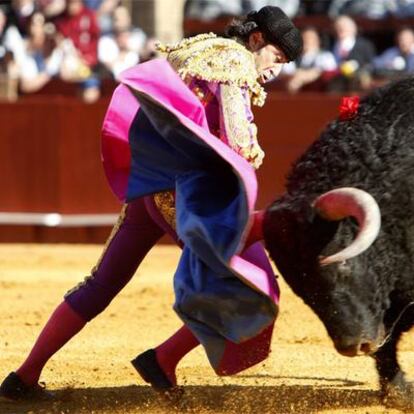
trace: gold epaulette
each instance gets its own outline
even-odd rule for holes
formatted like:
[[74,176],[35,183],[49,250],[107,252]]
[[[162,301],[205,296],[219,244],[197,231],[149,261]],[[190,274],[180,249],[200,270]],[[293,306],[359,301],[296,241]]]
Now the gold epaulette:
[[167,54],[167,59],[183,80],[187,81],[192,78],[196,78],[212,82],[231,84],[241,87],[247,87],[250,91],[253,105],[263,106],[267,94],[257,81],[258,77],[253,54],[249,51],[241,44],[234,40],[218,37],[212,33],[187,38],[176,44],[172,45],[164,45],[158,44],[157,48],[161,52]]

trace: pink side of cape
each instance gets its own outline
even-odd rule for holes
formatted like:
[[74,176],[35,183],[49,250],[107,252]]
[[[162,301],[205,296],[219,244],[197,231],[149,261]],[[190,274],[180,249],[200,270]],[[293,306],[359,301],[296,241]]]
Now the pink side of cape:
[[[180,120],[182,124],[192,131],[231,165],[243,182],[249,211],[249,217],[252,217],[257,196],[257,182],[254,170],[248,162],[209,132],[207,121],[203,106],[197,98],[183,82],[165,59],[155,59],[122,72],[121,79],[121,84],[116,88],[104,120],[102,132],[102,155],[105,172],[111,187],[113,191],[121,201],[125,200],[130,169],[130,153],[128,141],[128,134],[139,105],[129,88],[142,92],[165,107]],[[269,296],[273,301],[278,302],[278,292],[273,273],[269,275],[266,271],[236,255],[230,261],[229,265],[246,283]],[[244,232],[245,237],[248,233],[251,223],[249,223]],[[238,250],[242,251],[244,247],[244,238]]]

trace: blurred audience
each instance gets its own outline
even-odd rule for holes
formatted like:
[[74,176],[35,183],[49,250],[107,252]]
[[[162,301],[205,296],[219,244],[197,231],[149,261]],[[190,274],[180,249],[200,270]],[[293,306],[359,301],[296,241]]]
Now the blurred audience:
[[16,27],[8,23],[7,18],[7,9],[0,6],[0,64],[1,72],[9,74],[11,76],[15,76],[15,70],[17,62],[21,62],[24,55],[24,44],[23,39]]
[[336,60],[339,70],[338,75],[330,82],[330,90],[339,92],[361,87],[368,87],[369,75],[368,69],[376,53],[374,45],[367,39],[358,35],[356,22],[350,17],[343,15],[335,19],[334,24],[334,42],[332,50]]
[[46,23],[45,17],[41,12],[36,12],[30,16],[28,24],[28,36],[25,40],[24,55],[18,67],[20,85],[20,90],[25,93],[36,92],[42,88],[55,76],[59,74],[61,66],[63,54],[61,49],[57,46],[55,38],[55,27],[50,23]]
[[414,31],[410,28],[406,27],[399,30],[396,35],[395,42],[395,46],[387,49],[380,55],[376,57],[373,61],[374,74],[378,76],[388,77],[392,77],[392,78],[409,73],[414,73]]
[[391,5],[390,10],[392,15],[398,18],[405,18],[414,16],[414,0],[389,0],[391,1]]
[[155,55],[155,40],[147,37],[140,28],[132,26],[131,17],[129,11],[125,6],[119,5],[114,10],[112,16],[112,32],[101,37],[98,44],[98,56],[99,60],[114,79],[118,79],[119,74],[124,70],[140,62],[145,61],[151,58]]
[[94,11],[85,7],[83,0],[68,0],[64,14],[56,20],[57,30],[65,38],[61,40],[64,53],[61,71],[62,78],[67,81],[77,82],[81,82],[82,88],[82,97],[87,102],[94,102],[100,97],[100,83],[98,73],[99,68],[98,61],[98,41],[100,33],[96,15]]
[[146,37],[142,30],[132,27],[131,20],[128,9],[123,6],[118,6],[113,13],[113,29],[112,33],[102,36],[99,41],[98,46],[98,55],[99,61],[103,63],[106,68],[111,74],[113,78],[118,79],[119,74],[124,70],[138,63],[140,59],[140,53],[144,50],[146,42]]
[[[117,80],[122,71],[138,63],[153,58],[156,54],[155,39],[147,37],[141,29],[133,25],[130,12],[131,2],[124,0],[11,0],[4,3],[0,2],[0,75],[13,79],[18,79],[21,93],[29,93],[39,91],[53,78],[81,85],[82,98],[87,102],[93,102],[99,98],[103,78]],[[371,35],[381,52],[376,57],[374,43],[358,34],[357,26],[353,18],[380,19],[389,17],[406,18],[414,15],[414,0],[185,0],[185,17],[207,21],[226,16],[239,16],[268,5],[281,7],[288,16],[330,16],[333,22],[333,32],[326,27],[320,28],[320,34],[315,27],[304,28],[302,32],[304,44],[303,53],[297,61],[284,66],[285,82],[279,85],[292,93],[313,88],[319,90],[326,84],[328,90],[342,93],[357,90],[363,90],[378,82],[414,72],[414,27],[403,27],[396,32],[393,45],[391,25],[386,38],[383,30],[379,36]],[[320,44],[331,45],[331,51],[325,50]],[[320,19],[312,20],[313,24],[320,24]]]
[[27,34],[28,20],[29,22],[30,16],[36,11],[36,5],[35,0],[11,0],[11,5],[10,12],[8,18],[11,24],[15,25],[18,29],[22,36],[26,36]]
[[332,0],[328,12],[329,16],[335,18],[341,15],[347,14],[346,15],[363,17],[371,19],[382,19],[386,17],[390,11],[392,4],[392,0]]
[[294,93],[298,91],[306,85],[316,81],[325,73],[331,73],[337,69],[337,64],[334,56],[330,51],[322,49],[319,35],[316,29],[312,27],[309,27],[302,30],[303,46],[303,51],[299,59],[294,64],[294,68],[292,76],[287,83],[287,88],[289,92]]
[[139,54],[140,61],[144,61],[154,57],[155,51],[155,39],[147,37],[143,30],[140,28],[132,25],[132,19],[129,10],[124,6],[118,6],[113,12],[112,21],[113,19],[113,34],[118,32],[129,31],[130,35],[128,39],[128,49],[134,51]]
[[47,19],[52,19],[58,16],[64,12],[66,5],[66,0],[36,0],[36,4],[37,10],[41,12],[46,18]]
[[97,53],[97,45],[100,33],[99,27],[97,21],[96,13],[84,6],[84,0],[67,0],[65,12],[60,18],[56,20],[57,29],[65,38],[70,39],[78,52],[84,64],[92,69],[98,62]]
[[325,15],[327,14],[332,1],[333,0],[301,0],[300,3],[300,14],[303,15]]
[[258,10],[266,6],[275,6],[279,7],[291,18],[297,15],[299,11],[300,4],[300,0],[242,0],[241,2],[242,6],[242,10],[243,14],[247,14],[249,12],[253,10]]
[[112,15],[116,7],[120,4],[120,0],[83,0],[86,7],[95,11],[98,21],[100,29],[102,33],[109,33],[112,29]]
[[186,18],[190,18],[208,21],[219,17],[224,15],[233,16],[243,15],[243,9],[242,5],[241,0],[186,0],[184,8],[184,14]]

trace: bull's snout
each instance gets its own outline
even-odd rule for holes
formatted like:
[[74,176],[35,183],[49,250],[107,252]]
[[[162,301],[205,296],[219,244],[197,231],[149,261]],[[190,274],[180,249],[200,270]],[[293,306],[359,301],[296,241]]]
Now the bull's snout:
[[335,342],[335,347],[337,351],[341,354],[345,356],[351,357],[364,355],[368,355],[374,353],[378,348],[376,342],[370,340],[357,338],[341,338]]

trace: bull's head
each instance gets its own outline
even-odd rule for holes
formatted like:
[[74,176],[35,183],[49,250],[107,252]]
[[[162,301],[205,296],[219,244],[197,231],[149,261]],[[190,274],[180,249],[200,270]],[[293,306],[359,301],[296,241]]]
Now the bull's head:
[[370,268],[366,253],[361,255],[375,241],[380,229],[380,214],[378,206],[374,199],[364,191],[353,188],[341,188],[324,194],[312,202],[286,196],[269,207],[263,217],[263,233],[267,249],[282,274],[295,293],[301,297],[316,313],[324,324],[338,351],[344,355],[351,356],[372,353],[377,349],[383,338],[383,319],[384,307],[376,295],[375,276]]

